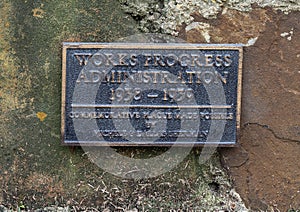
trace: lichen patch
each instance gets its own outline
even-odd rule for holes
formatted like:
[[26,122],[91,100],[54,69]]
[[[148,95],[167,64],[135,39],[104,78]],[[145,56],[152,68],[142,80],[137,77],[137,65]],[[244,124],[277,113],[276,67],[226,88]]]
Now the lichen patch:
[[45,11],[43,9],[39,8],[36,8],[32,10],[34,18],[35,17],[40,18],[44,18]]

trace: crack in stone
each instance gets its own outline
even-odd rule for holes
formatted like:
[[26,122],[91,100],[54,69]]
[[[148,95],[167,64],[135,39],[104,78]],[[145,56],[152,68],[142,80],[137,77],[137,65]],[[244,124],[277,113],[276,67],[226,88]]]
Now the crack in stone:
[[267,125],[262,124],[255,122],[248,122],[244,124],[243,125],[243,129],[247,128],[249,126],[253,125],[258,126],[264,129],[266,129],[272,133],[275,138],[284,142],[293,142],[299,144],[300,144],[300,140],[292,139],[278,136],[274,130]]
[[232,166],[230,167],[239,168],[245,165],[245,163],[246,165],[249,160],[249,156],[247,156],[247,157],[244,161],[237,165]]

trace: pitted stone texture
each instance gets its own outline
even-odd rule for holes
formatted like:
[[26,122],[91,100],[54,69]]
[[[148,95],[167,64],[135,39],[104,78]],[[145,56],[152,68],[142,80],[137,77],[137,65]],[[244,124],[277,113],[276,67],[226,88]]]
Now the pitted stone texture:
[[[234,10],[230,10],[215,20],[205,21],[195,14],[195,23],[203,23],[207,26],[206,31],[201,27],[196,27],[190,30],[186,30],[188,26],[181,30],[179,36],[189,42],[197,43],[206,42],[205,35],[209,35],[210,41],[214,43],[243,43],[249,46],[254,44],[253,48],[245,48],[243,99],[243,104],[248,106],[244,109],[242,119],[244,123],[255,122],[267,125],[276,132],[276,136],[294,140],[300,140],[299,113],[296,106],[300,104],[300,85],[299,87],[300,74],[298,68],[300,66],[299,17],[297,12],[287,16],[276,14],[269,9],[267,10],[258,8],[248,13],[242,13]],[[287,109],[292,107],[293,110]]]
[[[265,30],[265,26],[269,19],[269,15],[266,9],[257,8],[250,13],[242,13],[235,10],[228,10],[216,19],[210,20],[205,19],[198,13],[193,13],[194,20],[191,24],[182,26],[179,36],[187,40],[187,42],[210,43],[240,43],[247,44],[253,40],[255,41],[262,31],[263,32]],[[211,38],[208,41],[207,37]]]
[[[270,21],[264,33],[259,38],[253,47],[245,49],[244,72],[244,88],[243,92],[244,96],[243,101],[243,123],[259,123],[267,126],[274,132],[276,137],[300,142],[300,110],[299,112],[300,98],[299,94],[300,88],[299,84],[300,78],[299,68],[300,66],[300,58],[296,56],[300,53],[300,31],[299,21],[299,12],[286,16],[273,16]],[[280,36],[281,33],[290,31],[292,28],[294,32],[290,41]]]
[[[251,44],[244,48],[242,104],[242,125],[240,143],[240,147],[221,150],[224,164],[228,166],[238,192],[250,208],[254,210],[264,210],[279,209],[283,211],[293,208],[299,209],[300,205],[300,166],[298,158],[300,143],[300,116],[299,107],[300,103],[299,88],[300,74],[299,70],[300,64],[300,39],[299,28],[300,12],[293,12],[288,15],[268,9],[258,8],[246,13],[228,10],[225,14],[219,16],[217,20],[206,20],[195,14],[195,21],[202,22],[209,25],[208,31],[212,42],[227,42],[231,43],[241,42]],[[187,39],[191,42],[205,42],[202,29],[194,29],[192,30],[181,30],[179,36]]]
[[178,27],[182,25],[188,25],[194,21],[192,14],[197,13],[202,17],[206,19],[215,19],[219,14],[227,12],[227,9],[232,9],[240,11],[251,11],[254,5],[255,5],[261,8],[270,7],[276,10],[282,11],[287,14],[292,11],[300,11],[300,1],[296,0],[284,0],[280,1],[268,0],[171,0],[167,1],[153,0],[120,0],[123,7],[126,12],[135,18],[138,22],[141,30],[145,32],[161,32],[174,35],[178,35]]
[[272,132],[267,127],[254,124],[250,124],[243,128],[241,139],[241,146],[234,149],[223,149],[222,152],[225,164],[229,167],[231,175],[234,180],[237,191],[252,210],[264,210],[278,209],[281,211],[286,211],[293,208],[297,210],[300,206],[300,189],[300,167],[298,157],[300,149],[300,145],[289,141],[276,138]]

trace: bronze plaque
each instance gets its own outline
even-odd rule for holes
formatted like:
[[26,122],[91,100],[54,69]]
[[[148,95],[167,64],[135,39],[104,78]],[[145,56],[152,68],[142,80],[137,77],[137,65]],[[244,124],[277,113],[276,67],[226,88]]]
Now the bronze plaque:
[[69,145],[129,146],[211,145],[232,146],[236,144],[237,137],[240,121],[242,70],[242,45],[229,45],[172,44],[126,43],[63,43],[62,99],[62,144]]

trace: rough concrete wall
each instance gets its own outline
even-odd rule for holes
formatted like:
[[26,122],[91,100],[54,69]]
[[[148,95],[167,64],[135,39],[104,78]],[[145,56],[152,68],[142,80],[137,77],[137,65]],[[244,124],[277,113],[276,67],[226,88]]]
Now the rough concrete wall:
[[[289,12],[299,9],[299,1],[185,1],[181,0],[171,1],[92,1],[86,2],[73,0],[59,1],[37,1],[5,0],[0,2],[0,102],[1,106],[0,133],[0,203],[14,210],[25,208],[29,210],[54,205],[76,209],[83,208],[92,208],[116,210],[165,210],[169,209],[245,210],[243,203],[232,187],[230,177],[247,206],[254,210],[281,209],[299,209],[300,166],[298,161],[299,149],[299,69],[299,12]],[[220,164],[219,155],[215,155],[204,165],[198,165],[199,149],[195,149],[176,169],[156,178],[144,180],[127,180],[112,176],[95,166],[80,148],[71,151],[67,148],[60,145],[60,103],[61,81],[61,42],[68,41],[110,42],[122,37],[138,33],[140,29],[145,32],[157,32],[173,34],[190,42],[235,43],[245,43],[244,68],[242,119],[243,125],[239,148],[220,150],[223,166],[228,167],[229,177]],[[120,148],[119,152],[127,156],[148,157],[165,151],[164,149]]]

